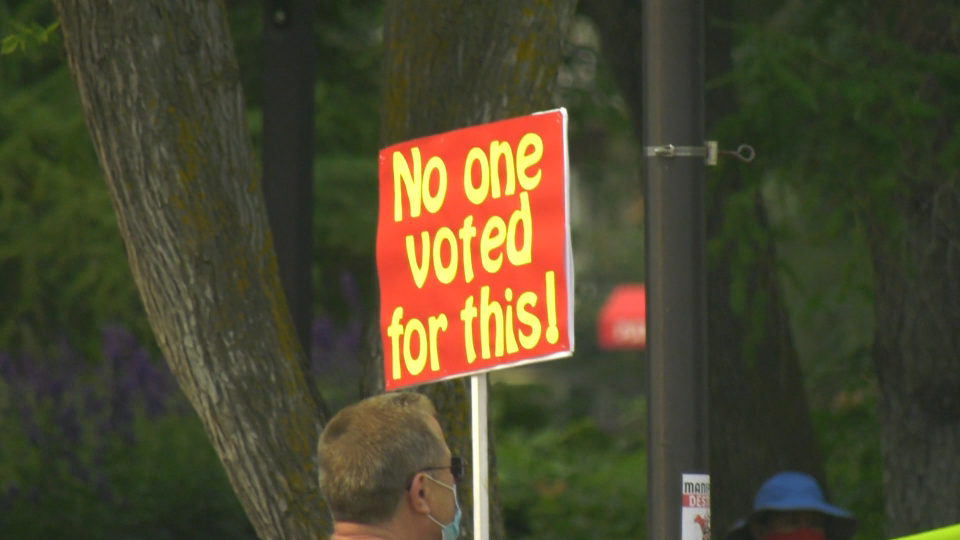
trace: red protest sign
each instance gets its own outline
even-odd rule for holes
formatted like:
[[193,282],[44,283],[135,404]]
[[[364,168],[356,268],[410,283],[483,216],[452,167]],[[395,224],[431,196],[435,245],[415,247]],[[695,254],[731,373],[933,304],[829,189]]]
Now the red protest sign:
[[566,140],[566,112],[562,109],[462,129],[393,145],[380,151],[379,181],[380,197],[377,242],[377,261],[381,299],[380,331],[384,350],[385,387],[389,390],[524,363],[567,356],[573,351],[572,262],[567,205],[568,170]]

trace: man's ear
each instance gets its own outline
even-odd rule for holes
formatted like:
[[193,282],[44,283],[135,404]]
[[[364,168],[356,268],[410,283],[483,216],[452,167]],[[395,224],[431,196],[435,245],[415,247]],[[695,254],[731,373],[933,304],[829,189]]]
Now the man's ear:
[[406,493],[407,500],[414,511],[421,513],[430,514],[430,507],[426,495],[426,488],[424,479],[425,473],[417,473],[414,477],[409,488]]

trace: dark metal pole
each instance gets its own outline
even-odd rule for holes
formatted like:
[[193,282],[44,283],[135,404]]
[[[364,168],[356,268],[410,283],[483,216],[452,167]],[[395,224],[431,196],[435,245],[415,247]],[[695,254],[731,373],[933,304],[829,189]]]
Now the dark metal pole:
[[266,0],[264,5],[263,80],[263,132],[262,141],[263,163],[263,188],[282,284],[295,327],[306,354],[310,353],[311,306],[313,125],[314,66],[316,58],[314,27],[316,1],[306,0]]
[[[646,148],[646,266],[648,345],[648,539],[653,540],[681,540],[683,474],[708,474],[708,432],[706,338],[705,220],[704,215],[703,7],[702,0],[643,0],[644,92],[644,144]],[[670,145],[676,153],[654,152]]]

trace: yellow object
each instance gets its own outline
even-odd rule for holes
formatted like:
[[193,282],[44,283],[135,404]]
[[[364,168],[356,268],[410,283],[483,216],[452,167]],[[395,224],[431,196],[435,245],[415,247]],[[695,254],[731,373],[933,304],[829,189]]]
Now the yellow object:
[[960,540],[960,524],[957,524],[924,532],[892,539],[893,540]]

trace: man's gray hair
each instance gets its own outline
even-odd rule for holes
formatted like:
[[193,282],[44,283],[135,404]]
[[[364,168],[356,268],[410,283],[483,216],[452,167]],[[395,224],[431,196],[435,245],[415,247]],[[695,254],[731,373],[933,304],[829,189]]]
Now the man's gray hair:
[[369,524],[381,524],[392,518],[402,495],[414,474],[424,468],[442,466],[445,455],[445,444],[430,427],[428,419],[437,415],[434,406],[426,396],[412,392],[396,392],[371,397],[343,409],[332,418],[320,435],[318,447],[319,480],[320,488],[335,521]]

